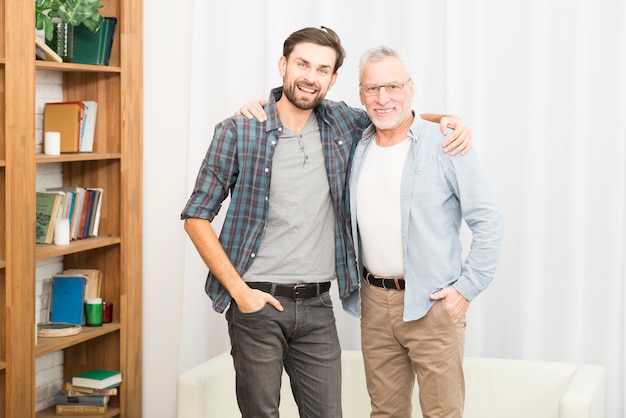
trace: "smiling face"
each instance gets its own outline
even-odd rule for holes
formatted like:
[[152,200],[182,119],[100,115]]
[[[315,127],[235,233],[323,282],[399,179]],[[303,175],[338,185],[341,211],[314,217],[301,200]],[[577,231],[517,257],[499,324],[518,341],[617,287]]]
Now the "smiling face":
[[[378,131],[402,129],[412,122],[412,114],[411,105],[414,95],[414,86],[402,61],[395,56],[387,56],[379,61],[372,61],[365,63],[362,69],[360,82],[361,86],[360,93],[361,102],[365,107],[368,114]],[[379,87],[372,95],[374,88]],[[389,88],[379,86],[391,86]]]
[[283,78],[283,92],[286,98],[296,107],[301,110],[311,110],[322,101],[336,80],[337,73],[333,72],[337,56],[333,48],[306,42],[297,44],[294,48],[289,57],[281,57],[279,61],[279,68],[280,74]]

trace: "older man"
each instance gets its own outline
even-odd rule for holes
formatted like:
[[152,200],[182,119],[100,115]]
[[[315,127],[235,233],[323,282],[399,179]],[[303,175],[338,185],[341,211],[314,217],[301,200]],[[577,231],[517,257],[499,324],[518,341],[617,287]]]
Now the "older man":
[[[416,375],[420,392],[420,402],[424,418],[461,418],[463,413],[464,387],[462,363],[464,351],[465,315],[471,301],[488,286],[496,270],[503,230],[503,217],[494,193],[474,151],[470,150],[464,157],[452,157],[442,151],[441,145],[446,139],[436,124],[423,120],[410,109],[415,92],[406,59],[394,49],[377,47],[365,52],[360,63],[360,99],[373,123],[365,132],[356,147],[350,178],[351,215],[360,269],[363,273],[361,289],[361,335],[368,389],[371,399],[372,417],[411,417],[411,399]],[[459,230],[463,219],[472,231],[472,244],[466,259],[462,260]]]

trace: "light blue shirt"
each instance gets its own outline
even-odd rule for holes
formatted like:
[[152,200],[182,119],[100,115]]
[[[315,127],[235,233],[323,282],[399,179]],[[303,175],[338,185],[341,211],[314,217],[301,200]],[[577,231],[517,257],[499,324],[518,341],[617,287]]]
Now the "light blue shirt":
[[[503,233],[504,222],[503,215],[496,197],[477,156],[473,149],[463,156],[459,155],[453,157],[443,152],[442,144],[446,138],[441,134],[438,124],[424,121],[417,114],[408,134],[412,143],[404,165],[401,189],[401,221],[404,264],[405,294],[404,321],[422,318],[434,303],[429,299],[429,295],[450,285],[454,286],[467,300],[471,301],[486,288],[493,279],[498,261]],[[369,148],[375,138],[375,129],[372,124],[365,132],[355,151],[349,182],[351,215],[353,237],[358,237],[357,212],[357,190],[360,172]],[[472,233],[471,245],[466,258],[462,260],[462,248],[459,235],[462,219],[466,222]],[[344,308],[355,315],[360,311],[360,303],[357,297],[344,301]],[[362,271],[359,239],[355,239],[359,271]],[[380,214],[380,216],[396,216],[392,214]]]

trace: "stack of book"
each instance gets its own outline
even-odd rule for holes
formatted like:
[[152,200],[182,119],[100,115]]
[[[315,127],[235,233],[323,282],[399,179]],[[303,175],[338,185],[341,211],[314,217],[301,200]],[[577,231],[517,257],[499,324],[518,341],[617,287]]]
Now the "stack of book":
[[60,148],[61,153],[93,152],[94,138],[98,106],[96,101],[84,101],[49,102],[44,105],[44,132],[59,132],[61,137]]
[[94,369],[87,372],[79,374],[73,377],[71,383],[65,383],[60,391],[55,395],[54,400],[56,415],[102,415],[107,414],[108,404],[112,396],[117,396],[117,387],[122,383],[122,377],[121,372],[110,370]]
[[54,222],[57,217],[69,220],[71,240],[74,240],[98,236],[101,216],[103,189],[87,187],[53,187],[37,192],[36,205],[36,231],[37,243],[52,243],[54,231]]

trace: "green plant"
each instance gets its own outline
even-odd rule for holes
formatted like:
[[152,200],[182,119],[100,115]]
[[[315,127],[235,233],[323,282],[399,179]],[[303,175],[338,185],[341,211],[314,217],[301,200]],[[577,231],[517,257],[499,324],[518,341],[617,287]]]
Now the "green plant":
[[36,16],[36,28],[39,30],[44,30],[46,39],[51,40],[53,35],[53,19],[57,19],[75,26],[83,24],[91,31],[96,32],[104,18],[97,11],[104,6],[100,4],[100,0],[35,0]]

